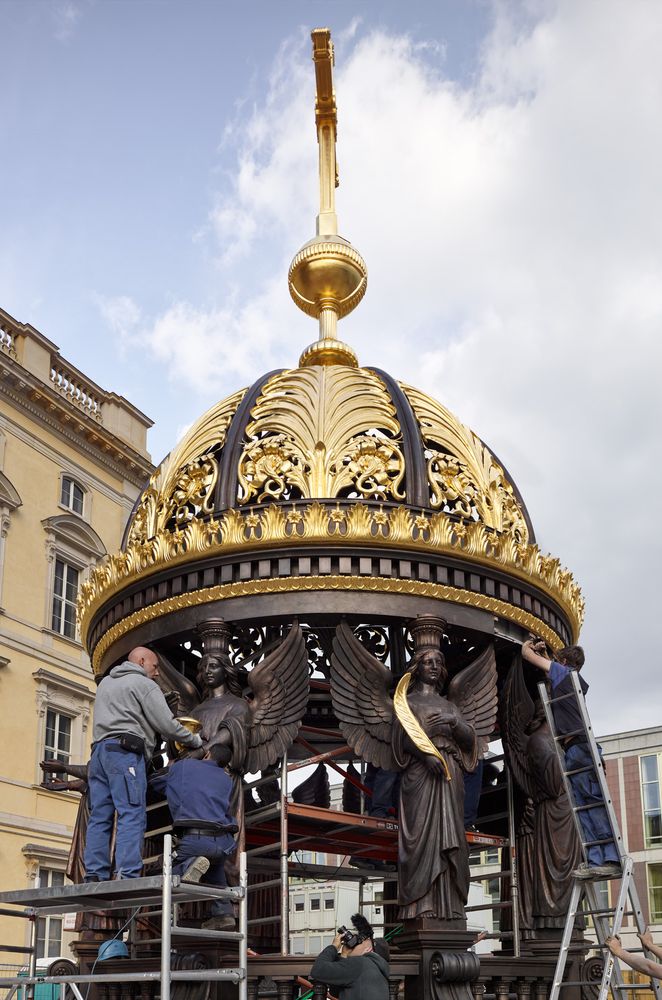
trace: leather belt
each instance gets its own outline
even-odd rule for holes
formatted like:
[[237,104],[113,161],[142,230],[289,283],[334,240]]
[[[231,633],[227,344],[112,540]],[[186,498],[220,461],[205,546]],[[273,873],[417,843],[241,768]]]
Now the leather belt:
[[176,831],[181,836],[191,834],[204,837],[214,837],[236,833],[238,828],[235,826],[229,826],[223,827],[219,826],[211,827],[184,826],[176,825]]

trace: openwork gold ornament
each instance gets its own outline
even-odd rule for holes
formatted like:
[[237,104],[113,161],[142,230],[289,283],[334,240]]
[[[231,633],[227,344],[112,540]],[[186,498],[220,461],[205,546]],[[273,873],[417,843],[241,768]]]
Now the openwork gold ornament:
[[[557,603],[569,620],[574,636],[578,636],[583,619],[584,605],[580,589],[570,573],[561,567],[558,559],[543,554],[536,545],[518,543],[512,535],[495,532],[480,522],[457,522],[441,511],[427,517],[403,505],[390,509],[359,503],[344,506],[314,502],[245,510],[231,509],[218,518],[205,521],[193,519],[183,528],[161,530],[154,538],[130,543],[125,551],[111,555],[93,569],[88,580],[81,586],[79,608],[81,635],[84,643],[93,617],[105,602],[129,585],[164,569],[201,558],[238,553],[261,552],[287,544],[321,544],[382,545],[386,548],[406,548],[427,554],[446,553],[483,566],[498,567],[540,589]],[[543,622],[529,614],[526,625],[542,635]],[[476,600],[483,595],[475,595],[468,603],[476,606]],[[503,601],[498,606],[511,607]]]
[[502,468],[480,438],[458,420],[441,404],[416,388],[400,384],[414,411],[423,438],[430,490],[431,507],[478,520],[497,531],[510,533],[517,541],[527,543],[529,536],[528,526],[521,506]]
[[187,433],[183,440],[164,460],[153,474],[130,521],[128,536],[129,544],[139,543],[154,537],[174,519],[176,527],[188,522],[199,513],[209,512],[218,470],[217,460],[210,452],[219,452],[223,445],[230,422],[246,391],[243,389],[217,404],[200,418]]
[[252,419],[246,430],[247,442],[238,465],[239,501],[242,505],[253,501],[348,497],[383,500],[402,500],[405,496],[402,486],[405,473],[404,460],[401,449],[401,433],[394,406],[381,379],[370,371],[340,366],[312,367],[288,371],[273,377],[265,386],[251,413]]

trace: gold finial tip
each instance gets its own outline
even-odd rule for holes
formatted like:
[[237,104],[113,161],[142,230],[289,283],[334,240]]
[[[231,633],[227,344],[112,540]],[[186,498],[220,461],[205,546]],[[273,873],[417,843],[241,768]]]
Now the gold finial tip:
[[358,364],[354,351],[337,339],[337,322],[356,307],[363,297],[367,284],[367,271],[364,261],[348,241],[339,236],[335,206],[335,189],[338,183],[336,155],[337,110],[333,83],[334,51],[329,28],[316,28],[311,33],[316,82],[315,117],[319,150],[320,208],[317,218],[317,236],[302,247],[289,266],[288,283],[291,296],[300,309],[319,321],[319,341],[306,349],[301,356],[300,366],[341,364],[354,366]]

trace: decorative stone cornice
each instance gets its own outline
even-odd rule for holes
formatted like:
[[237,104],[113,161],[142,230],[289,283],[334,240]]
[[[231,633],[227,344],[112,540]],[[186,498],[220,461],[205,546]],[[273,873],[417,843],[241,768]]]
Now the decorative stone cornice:
[[98,386],[61,356],[57,346],[32,326],[18,322],[0,308],[0,391],[12,403],[48,425],[56,433],[136,485],[142,485],[148,479],[154,468],[145,449],[145,432],[153,422],[127,400]]
[[156,468],[148,459],[117,438],[100,430],[97,424],[92,428],[90,420],[83,415],[72,414],[65,402],[42,391],[43,387],[38,383],[17,373],[0,356],[0,392],[14,405],[27,412],[76,448],[117,475],[122,476],[137,487],[142,487]]

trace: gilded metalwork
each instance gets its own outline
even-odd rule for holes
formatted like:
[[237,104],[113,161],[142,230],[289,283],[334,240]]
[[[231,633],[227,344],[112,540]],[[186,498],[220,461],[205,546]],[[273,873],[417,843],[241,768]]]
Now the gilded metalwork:
[[[88,580],[81,587],[79,611],[82,638],[85,642],[92,619],[101,606],[126,587],[161,570],[197,559],[238,552],[266,551],[284,544],[381,544],[387,547],[405,548],[430,554],[434,552],[460,555],[463,560],[503,570],[537,587],[555,601],[569,618],[574,636],[578,636],[583,618],[584,604],[579,587],[567,570],[562,569],[558,559],[541,553],[537,546],[516,543],[512,537],[489,531],[479,521],[466,524],[454,522],[441,512],[425,517],[403,506],[391,509],[355,504],[347,508],[317,503],[281,507],[273,504],[261,511],[231,509],[218,518],[202,521],[195,519],[182,529],[161,532],[152,539],[130,544],[126,551],[113,554],[93,569]],[[526,614],[526,627],[545,637],[555,634],[535,615]],[[492,605],[475,604],[482,595],[461,591],[472,598],[465,603],[492,609]],[[495,606],[511,609],[510,620],[514,609],[503,601]]]
[[179,529],[200,513],[209,513],[218,471],[217,459],[212,452],[219,452],[223,446],[230,422],[246,391],[242,389],[214,406],[199,419],[153,474],[131,519],[128,534],[128,544],[132,545],[153,538],[171,523]]
[[346,365],[356,367],[358,363],[354,350],[337,339],[337,321],[354,309],[365,293],[367,285],[367,270],[363,259],[347,240],[338,235],[338,226],[335,208],[335,189],[338,184],[336,153],[337,113],[333,79],[334,54],[329,29],[314,29],[312,35],[316,80],[315,118],[319,149],[319,176],[320,204],[315,237],[301,248],[291,263],[288,276],[289,293],[299,308],[319,321],[319,340],[305,349],[300,358],[300,367],[315,366]]
[[300,576],[294,577],[251,580],[213,586],[162,600],[132,613],[108,629],[100,639],[92,654],[93,669],[98,675],[106,651],[117,641],[140,626],[182,610],[232,598],[284,592],[347,591],[405,594],[431,598],[486,610],[536,633],[553,647],[557,648],[564,643],[558,634],[535,616],[493,597],[446,585],[410,580],[401,580],[383,577]]
[[412,677],[411,673],[407,672],[400,679],[397,685],[393,700],[394,711],[402,727],[408,736],[421,753],[434,756],[441,762],[444,769],[446,780],[451,781],[451,775],[446,760],[425,732],[411,710],[407,697],[407,693]]
[[502,468],[489,450],[471,430],[461,423],[441,404],[416,388],[400,384],[414,411],[423,438],[430,490],[431,507],[482,521],[487,526],[497,531],[511,534],[517,542],[527,543],[529,532],[522,508]]
[[381,379],[370,371],[339,366],[315,367],[292,370],[276,376],[267,383],[251,414],[252,419],[246,430],[248,440],[238,466],[239,493],[238,502],[242,505],[253,501],[348,497],[364,499],[404,500],[403,482],[405,473],[400,430],[395,409]]

